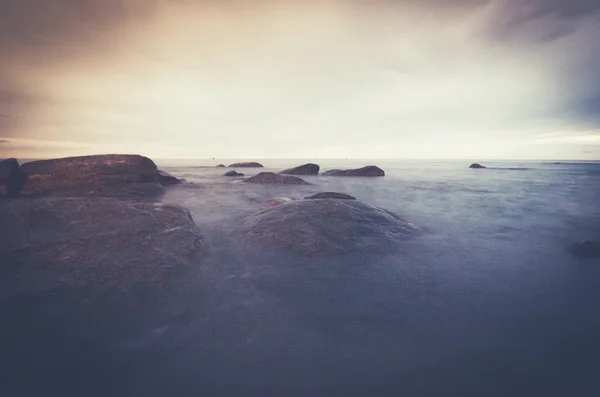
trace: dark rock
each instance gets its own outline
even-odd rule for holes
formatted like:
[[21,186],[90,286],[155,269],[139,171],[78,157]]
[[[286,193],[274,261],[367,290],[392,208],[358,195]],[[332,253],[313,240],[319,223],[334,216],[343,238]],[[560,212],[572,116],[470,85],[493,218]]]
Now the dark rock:
[[164,191],[163,185],[169,185],[179,183],[178,179],[165,173],[160,173],[153,161],[146,157],[138,155],[95,155],[89,156],[73,157],[29,162],[22,165],[21,170],[28,175],[28,180],[20,193],[29,196],[47,195],[52,196],[101,196],[105,197],[136,196],[160,193]]
[[585,242],[577,244],[572,245],[570,248],[571,253],[578,258],[585,259],[600,258],[600,241],[585,241]]
[[243,175],[245,174],[241,173],[236,172],[238,171],[232,170],[225,173],[224,176],[234,177],[239,176],[245,176]]
[[257,162],[242,162],[238,163],[234,163],[228,166],[231,168],[261,168],[264,166],[263,165]]
[[312,163],[308,163],[303,165],[281,171],[280,174],[297,175],[318,175],[320,169],[319,165]]
[[283,175],[270,172],[262,172],[254,176],[243,181],[245,182],[259,184],[290,184],[301,185],[299,184],[307,185],[308,183],[302,179],[294,176]]
[[27,175],[22,172],[19,166],[18,161],[14,158],[10,158],[5,160],[0,161],[0,197],[15,197],[19,195],[20,191],[26,182],[27,180]]
[[223,164],[219,164],[215,167],[220,168],[224,168],[227,167]]
[[159,183],[164,186],[170,186],[178,184],[182,184],[183,180],[179,179],[164,171],[160,170],[158,170],[159,176]]
[[288,202],[262,211],[248,219],[245,229],[250,236],[267,245],[272,245],[301,254],[332,254],[361,252],[374,253],[397,249],[400,242],[419,234],[419,228],[388,211],[354,200],[301,200]]
[[380,168],[371,164],[370,166],[366,166],[358,169],[340,170],[332,170],[325,173],[322,175],[338,176],[361,177],[378,177],[385,176],[385,172]]
[[333,169],[321,173],[321,175],[326,176],[331,176],[338,172],[343,171],[340,169]]
[[481,169],[488,168],[477,163],[474,163],[470,165],[469,168],[476,169]]
[[202,238],[189,212],[182,208],[175,206],[102,198],[39,198],[34,200],[7,200],[0,203],[0,219],[11,226],[0,228],[0,302],[13,296],[34,295],[50,289],[59,293],[79,293],[90,299],[109,300],[113,298],[120,302],[135,298],[135,291],[160,293],[167,288],[181,270],[187,268],[191,260],[201,248]]
[[329,192],[321,192],[323,193],[318,193],[312,196],[306,197],[304,198],[307,199],[341,199],[352,200],[356,200],[356,198],[350,195],[344,194],[345,193]]

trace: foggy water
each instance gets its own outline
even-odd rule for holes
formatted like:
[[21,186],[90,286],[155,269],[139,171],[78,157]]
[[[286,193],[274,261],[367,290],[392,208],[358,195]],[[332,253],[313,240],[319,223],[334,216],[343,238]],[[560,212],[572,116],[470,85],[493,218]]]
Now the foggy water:
[[[462,162],[377,162],[386,172],[386,178],[303,177],[310,186],[267,186],[244,184],[221,176],[227,169],[161,165],[165,169],[191,183],[169,190],[163,201],[187,206],[206,238],[208,252],[199,260],[199,289],[203,290],[202,310],[181,329],[168,328],[169,338],[151,342],[173,352],[169,358],[135,378],[128,384],[132,392],[158,396],[165,387],[174,395],[319,396],[477,395],[498,396],[600,396],[600,287],[600,264],[576,260],[565,249],[570,243],[600,238],[600,164],[485,163],[494,169],[470,170]],[[300,258],[247,239],[240,230],[244,218],[266,207],[273,198],[299,198],[322,191],[339,191],[387,209],[426,229],[425,235],[404,244],[399,254],[389,256]],[[298,165],[288,161],[265,161],[266,169],[239,169],[247,175]],[[322,170],[367,165],[373,161],[320,161]]]
[[[566,164],[485,162],[492,169],[472,170],[464,162],[316,161],[323,170],[377,164],[387,172],[384,178],[301,177],[312,184],[268,186],[241,183],[241,178],[222,177],[228,169],[209,167],[223,161],[158,162],[159,167],[189,182],[169,189],[162,201],[188,207],[205,238],[205,249],[192,270],[180,302],[158,306],[152,320],[130,332],[119,331],[137,320],[130,317],[111,325],[112,335],[84,340],[85,330],[70,331],[79,338],[66,355],[64,347],[48,347],[55,355],[72,357],[68,377],[60,367],[46,376],[67,381],[55,390],[75,390],[88,396],[585,396],[600,396],[600,262],[574,259],[565,249],[573,242],[600,239],[600,165],[591,163]],[[365,202],[387,209],[424,228],[424,235],[403,243],[398,253],[312,257],[295,256],[249,238],[242,231],[244,219],[280,199],[298,199],[323,191],[346,192]],[[237,169],[249,176],[262,171],[277,171],[302,162],[265,160],[266,169]],[[23,368],[39,365],[23,358]]]

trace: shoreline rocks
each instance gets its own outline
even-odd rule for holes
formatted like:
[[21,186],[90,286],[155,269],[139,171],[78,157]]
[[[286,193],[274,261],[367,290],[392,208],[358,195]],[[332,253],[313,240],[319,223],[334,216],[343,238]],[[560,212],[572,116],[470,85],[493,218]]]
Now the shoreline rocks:
[[257,162],[237,162],[239,163],[234,163],[228,166],[230,168],[263,168],[263,165]]
[[295,175],[318,175],[320,169],[319,165],[312,163],[308,163],[306,164],[280,171],[280,174]]
[[385,172],[380,168],[374,165],[370,165],[360,168],[356,169],[340,170],[330,170],[321,174],[327,176],[336,176],[359,177],[381,177],[385,176]]
[[262,172],[254,176],[249,178],[243,181],[247,183],[264,184],[275,184],[298,185],[308,185],[309,183],[300,178],[293,176],[278,174],[270,172]]

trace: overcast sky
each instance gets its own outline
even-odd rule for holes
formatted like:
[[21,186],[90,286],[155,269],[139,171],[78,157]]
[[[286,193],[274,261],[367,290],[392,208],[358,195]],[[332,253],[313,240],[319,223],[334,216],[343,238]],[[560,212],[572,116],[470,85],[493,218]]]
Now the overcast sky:
[[295,0],[1,0],[0,5],[0,157],[51,157],[98,153],[139,153],[155,158],[447,158],[600,159],[600,0]]

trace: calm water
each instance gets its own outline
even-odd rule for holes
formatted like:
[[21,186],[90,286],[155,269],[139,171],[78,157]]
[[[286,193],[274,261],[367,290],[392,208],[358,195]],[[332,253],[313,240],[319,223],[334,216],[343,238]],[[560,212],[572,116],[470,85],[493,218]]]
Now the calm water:
[[[190,289],[183,292],[178,304],[159,306],[151,323],[109,338],[79,337],[68,354],[66,348],[49,346],[54,361],[71,359],[71,365],[46,375],[58,387],[44,392],[75,390],[86,396],[557,396],[600,397],[600,262],[575,260],[566,250],[569,244],[584,240],[600,240],[600,164],[582,163],[575,164],[486,162],[493,169],[471,170],[466,162],[318,160],[323,170],[377,164],[386,170],[385,178],[302,177],[312,184],[305,186],[264,186],[240,183],[241,178],[223,178],[226,169],[206,167],[235,160],[158,161],[158,166],[189,182],[169,189],[162,201],[188,207],[205,237],[206,247],[190,277]],[[243,219],[281,199],[297,199],[322,191],[343,192],[395,212],[426,230],[424,235],[403,244],[399,253],[307,258],[294,256],[249,239],[242,232]],[[302,162],[264,159],[265,169],[238,169],[248,176],[263,171],[277,171]],[[36,365],[23,358],[23,368]],[[31,391],[35,389],[36,375],[31,380]],[[86,335],[87,329],[73,334]]]
[[[529,162],[515,163],[487,162],[494,169],[470,170],[464,162],[318,161],[323,170],[376,163],[386,170],[386,178],[304,177],[312,186],[257,186],[222,177],[223,169],[195,167],[171,161],[158,165],[191,183],[169,190],[163,201],[187,206],[206,237],[208,252],[200,261],[197,268],[201,275],[198,288],[204,292],[200,310],[180,330],[165,323],[165,334],[147,344],[178,352],[131,378],[127,389],[140,395],[160,395],[164,386],[174,395],[235,396],[399,396],[481,395],[492,396],[600,396],[600,287],[600,265],[596,262],[582,262],[571,257],[565,249],[570,243],[600,238],[600,165],[591,163],[563,164]],[[321,191],[340,191],[395,212],[428,230],[425,235],[408,243],[394,256],[336,257],[311,260],[288,255],[247,240],[239,228],[245,217],[265,207],[275,198],[299,198]],[[267,168],[239,170],[248,175],[298,165],[292,161],[263,161]]]

